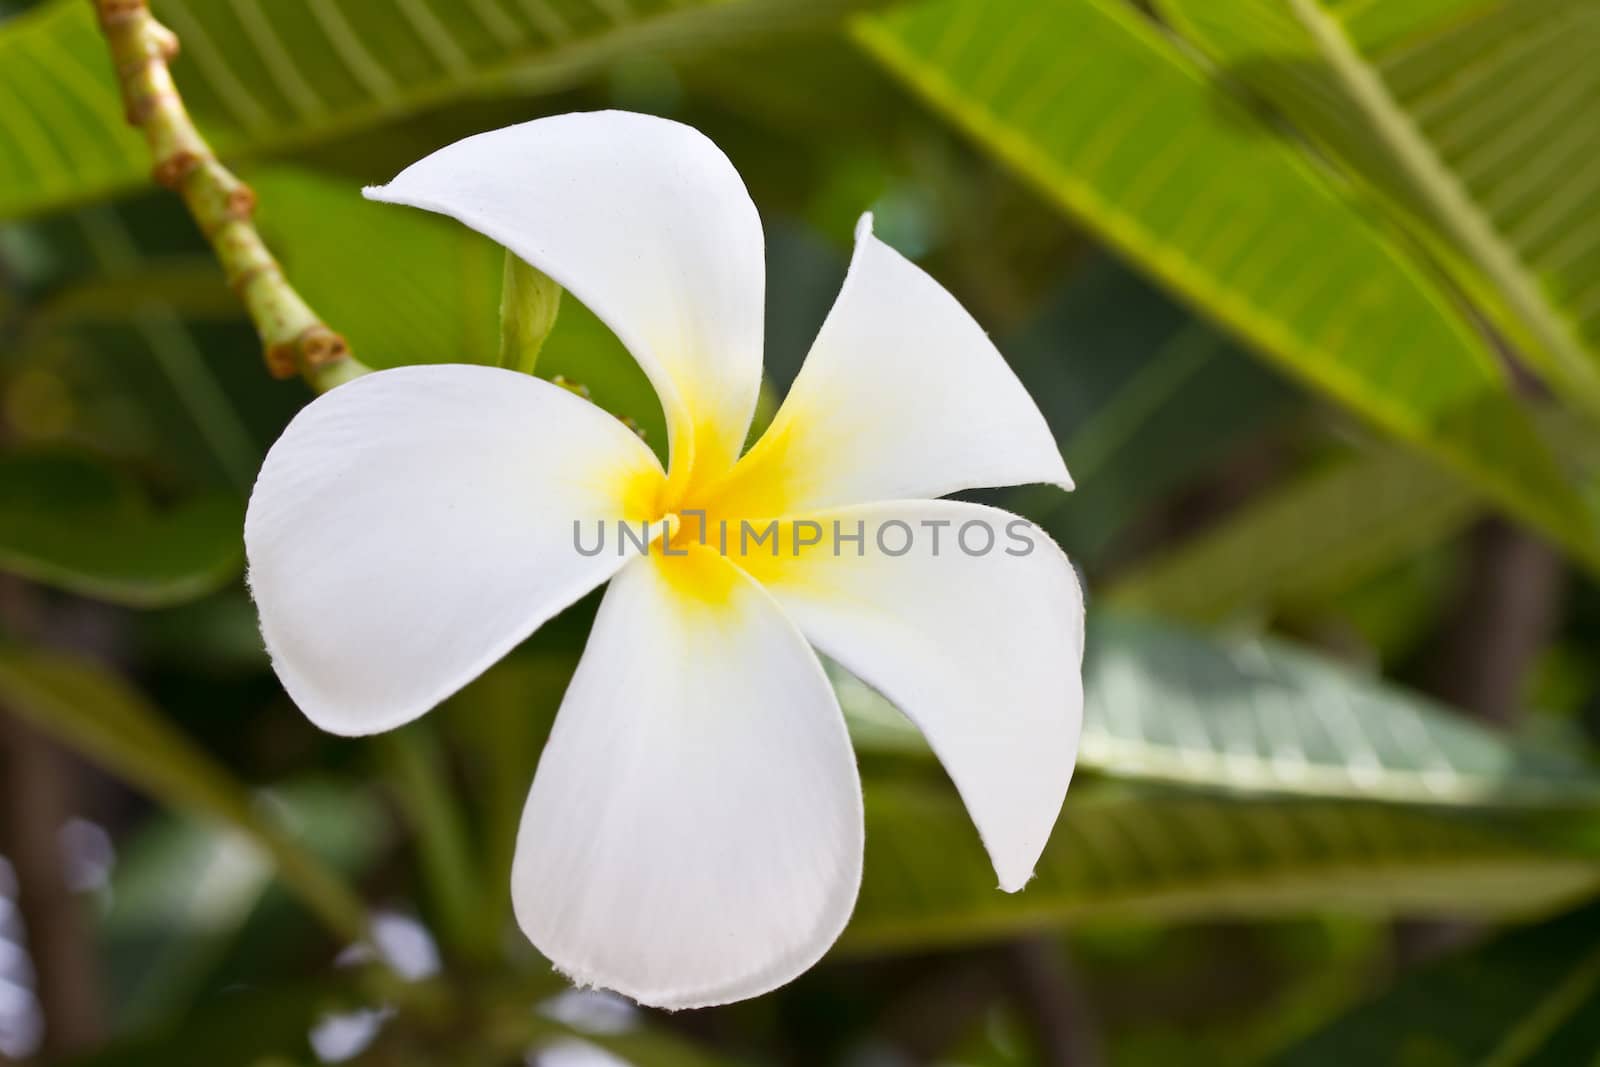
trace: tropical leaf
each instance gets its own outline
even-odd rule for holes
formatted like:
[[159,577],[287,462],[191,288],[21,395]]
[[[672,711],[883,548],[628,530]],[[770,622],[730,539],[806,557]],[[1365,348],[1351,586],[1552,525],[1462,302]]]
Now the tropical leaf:
[[[118,1032],[138,1031],[180,1011],[198,997],[229,949],[259,923],[261,937],[278,950],[304,949],[303,941],[284,937],[288,924],[273,906],[273,870],[265,855],[249,839],[223,823],[178,815],[150,820],[119,851],[98,930],[110,1007]],[[272,790],[272,803],[292,825],[303,828],[306,846],[339,868],[353,873],[371,863],[384,836],[384,817],[373,798],[362,792],[324,782],[297,782]]]
[[[153,11],[180,36],[184,51],[174,73],[191,110],[221,156],[232,158],[304,148],[456,101],[493,94],[526,95],[565,87],[625,56],[720,46],[798,25],[827,23],[862,0],[797,3],[792,0],[630,0],[625,4],[599,0],[492,2],[433,5],[402,0],[153,0]],[[39,213],[123,191],[147,180],[150,165],[144,143],[125,125],[106,49],[100,40],[91,5],[73,0],[54,0],[0,27],[0,219]]]
[[[1322,466],[1255,500],[1214,527],[1117,577],[1103,593],[1105,602],[1121,609],[1205,623],[1276,610],[1291,613],[1320,605],[1408,560],[1422,560],[1424,551],[1457,535],[1484,504],[1463,482],[1424,457],[1396,447],[1367,448]],[[1538,412],[1536,426],[1600,513],[1600,435],[1575,412],[1548,406]]]
[[[250,176],[263,198],[262,224],[302,293],[345,334],[366,362],[375,367],[434,362],[496,363],[499,355],[499,309],[505,252],[501,247],[454,221],[407,208],[364,201],[353,183],[298,169],[279,166]],[[537,370],[541,377],[563,376],[583,386],[599,406],[635,420],[651,444],[665,448],[665,426],[658,399],[639,366],[605,326],[576,299],[566,299],[540,355]]]
[[[469,987],[438,984],[419,993],[423,1008],[412,1017],[381,1009],[378,1044],[354,1062],[388,1062],[397,1048],[405,1049],[400,1063],[460,1063],[467,1048],[483,1063],[535,1062],[532,1050],[583,1048],[590,1055],[574,1062],[598,1062],[597,1049],[635,1067],[716,1067],[734,1062],[708,1052],[636,1011],[605,1019],[606,1025],[585,1025],[558,1008],[560,992],[571,990],[557,974],[549,973],[534,978],[506,980],[503,975],[482,976]],[[347,968],[320,979],[270,987],[241,982],[207,998],[181,1018],[114,1041],[99,1051],[61,1062],[70,1067],[281,1067],[330,1061],[312,1051],[307,1034],[328,1016],[379,1011],[374,989],[358,968]],[[424,1048],[430,1054],[422,1061],[413,1058]]]
[[[1314,137],[1446,252],[1446,261],[1560,384],[1593,390],[1600,361],[1600,194],[1600,143],[1590,117],[1600,102],[1600,73],[1592,59],[1600,47],[1600,10],[1589,0],[1449,0],[1428,4],[1370,4],[1344,0],[1326,4],[1353,46],[1354,72],[1333,65],[1288,5],[1275,0],[1220,4],[1197,0],[1159,0],[1161,12],[1229,75],[1239,78]],[[1420,180],[1391,141],[1412,139],[1432,180]],[[1362,102],[1364,80],[1378,96],[1377,122]]]
[[1033,880],[1018,894],[1001,893],[975,830],[952,790],[898,783],[878,785],[868,791],[866,872],[855,914],[840,943],[845,950],[888,950],[998,938],[1043,926],[1129,920],[1186,920],[1316,914],[1495,916],[1534,913],[1580,897],[1600,886],[1600,857],[1542,839],[1543,824],[1529,824],[1510,812],[1472,817],[1412,806],[1309,800],[1268,802],[1173,792],[1112,791],[1071,793]]
[[[289,165],[245,171],[263,200],[257,221],[302,293],[329,318],[373,368],[432,362],[492,363],[496,361],[503,249],[466,227],[430,213],[363,200],[356,181]],[[242,313],[215,263],[202,256],[145,254],[114,213],[97,210],[80,213],[117,253],[100,273],[59,289],[40,305],[29,321],[35,336],[78,330],[98,353],[119,343],[168,367],[154,341],[170,339],[174,324],[199,338],[204,324],[238,322]],[[651,445],[665,446],[665,430],[658,399],[643,372],[611,332],[577,300],[567,299],[539,359],[538,374],[564,377],[582,385],[600,407],[635,420]],[[204,406],[186,402],[182,412],[198,423]],[[247,462],[247,486],[259,462],[259,447]],[[127,358],[118,358],[110,370],[126,369]],[[165,325],[152,337],[145,323]],[[107,388],[127,388],[114,378]]]
[[360,994],[353,976],[335,980],[307,981],[270,989],[238,987],[209,998],[178,1026],[168,1026],[154,1032],[115,1040],[93,1053],[61,1061],[71,1067],[141,1067],[152,1063],[168,1067],[287,1067],[296,1061],[271,1058],[290,1054],[305,1062],[315,1062],[305,1039],[308,1031],[324,1013],[357,999]]
[[1271,427],[1287,421],[1306,406],[1303,396],[1284,380],[1131,271],[1108,258],[1075,273],[1059,297],[1051,301],[1044,312],[1001,346],[1063,445],[1063,454],[1078,486],[1070,496],[1036,488],[1017,492],[1017,509],[1044,524],[1078,564],[1091,568],[1120,547],[1115,536],[1149,511],[1153,504]]
[[531,1044],[535,1054],[526,1061],[538,1064],[547,1062],[580,1064],[592,1064],[596,1067],[625,1064],[635,1067],[730,1067],[734,1064],[747,1062],[701,1049],[686,1039],[661,1026],[647,1028],[637,1025],[622,1033],[594,1032],[537,1017],[540,1021],[532,1028],[538,1032]]
[[174,808],[223,822],[239,832],[270,857],[281,880],[331,929],[349,941],[361,940],[365,930],[364,908],[349,888],[303,845],[295,834],[226,770],[178,732],[136,690],[90,661],[60,653],[12,647],[0,649],[0,702],[39,729]]
[[1600,562],[1594,522],[1536,438],[1486,341],[1451,307],[1449,296],[1425,275],[1353,203],[1249,110],[1215,88],[1202,68],[1131,6],[1113,0],[935,0],[856,21],[856,37],[868,51],[1040,191],[1203,312],[1301,379],[1392,435],[1435,456],[1507,509],[1543,527],[1583,560]]
[[[1444,806],[1591,804],[1600,798],[1600,778],[1563,754],[1519,745],[1422,698],[1267,638],[1202,637],[1157,622],[1092,612],[1085,661],[1086,707],[1079,766],[1117,778],[1304,797],[1375,799]],[[860,746],[870,751],[926,752],[913,727],[888,703],[860,682],[841,678],[837,689]]]
[[[214,260],[175,254],[159,236],[177,231],[179,248],[186,250],[201,243],[174,198],[153,193],[121,211],[106,204],[28,228],[47,235],[62,254],[54,269],[32,280],[40,299],[19,317],[14,363],[26,373],[54,383],[63,396],[56,426],[36,434],[47,439],[61,436],[160,473],[170,482],[231,485],[237,495],[247,495],[265,449],[266,435],[281,424],[258,403],[272,396],[258,388],[249,396],[237,388],[240,379],[258,386],[260,369],[228,356],[247,324],[233,337],[228,330],[243,319],[238,299],[228,289]],[[226,319],[227,329],[211,324]]]
[[162,512],[154,509],[135,485],[85,456],[63,452],[20,452],[0,455],[0,569],[71,592],[134,607],[155,607],[197,598],[235,579],[242,568],[243,504],[237,498],[223,494],[204,495]]
[[237,298],[228,289],[218,264],[208,257],[197,255],[190,257],[171,256],[139,263],[136,270],[85,278],[42,298],[30,315],[30,325],[40,331],[83,325],[126,322],[131,310],[154,303],[164,305],[185,319],[234,320],[244,315]]
[[1389,993],[1360,1007],[1272,1062],[1279,1067],[1330,1067],[1358,1063],[1409,1065],[1444,1064],[1483,1067],[1558,1067],[1594,1062],[1600,1035],[1600,905],[1592,904],[1546,923],[1506,933],[1487,944],[1459,953],[1405,978]]
[[258,221],[300,291],[348,336],[354,349],[377,368],[424,362],[495,362],[503,250],[456,221],[412,209],[366,201],[355,182],[288,166],[245,173],[262,198]]
[[1241,613],[1288,609],[1327,598],[1382,570],[1387,565],[1432,546],[1461,530],[1480,508],[1480,498],[1421,454],[1386,446],[1335,461],[1263,496],[1220,524],[1118,579],[1105,594],[1106,601],[1122,608],[1199,622],[1222,620]]

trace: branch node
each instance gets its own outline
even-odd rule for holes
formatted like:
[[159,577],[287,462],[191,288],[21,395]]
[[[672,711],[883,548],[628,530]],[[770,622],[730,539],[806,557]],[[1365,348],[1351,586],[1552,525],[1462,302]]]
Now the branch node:
[[231,221],[243,221],[252,218],[257,204],[256,194],[250,186],[241,183],[228,191],[224,199],[224,216]]
[[341,335],[319,323],[305,328],[293,341],[279,342],[268,346],[266,356],[269,371],[274,377],[288,379],[302,373],[326,367],[350,357],[349,347]]
[[109,30],[131,23],[140,17],[146,10],[146,0],[94,0],[101,26]]
[[106,28],[126,40],[128,55],[116,60],[115,68],[119,78],[126,82],[142,76],[153,64],[167,64],[176,58],[180,51],[180,43],[175,33],[148,15],[137,25],[130,16]]
[[170,62],[177,58],[181,50],[181,43],[177,34],[161,23],[152,18],[147,24],[147,46],[164,62]]
[[344,337],[321,323],[309,327],[301,333],[296,342],[305,366],[310,369],[324,367],[349,356],[349,348]]
[[277,379],[288,379],[296,377],[299,372],[296,357],[295,343],[291,342],[277,342],[268,345],[265,350],[265,361],[270,375]]
[[230,283],[243,302],[262,341],[267,367],[275,377],[305,376],[315,389],[324,390],[368,370],[351,356],[344,339],[325,325],[290,284],[252,223],[256,200],[253,191],[218,161],[213,150],[195,126],[172,79],[168,64],[179,52],[179,37],[153,17],[146,0],[93,0],[119,82],[128,122],[143,132],[154,161],[153,178],[159,184],[180,193],[198,227],[210,243]]
[[180,149],[158,162],[152,172],[155,181],[166,188],[175,190],[179,189],[186,177],[203,163],[202,157],[190,151]]

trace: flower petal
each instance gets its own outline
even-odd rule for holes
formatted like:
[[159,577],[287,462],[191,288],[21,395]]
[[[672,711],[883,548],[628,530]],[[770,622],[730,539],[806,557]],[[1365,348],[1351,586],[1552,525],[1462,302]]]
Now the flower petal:
[[331,732],[355,736],[390,729],[418,716],[480,673],[552,616],[608,578],[625,561],[612,551],[587,557],[577,552],[573,524],[582,521],[587,538],[597,522],[642,516],[665,478],[652,452],[621,423],[566,390],[523,374],[481,366],[433,365],[397,369],[363,376],[319,398],[300,412],[270,451],[252,493],[244,529],[251,584],[268,650],[286,690],[312,722]]
[[446,213],[498,242],[560,283],[610,326],[647,372],[661,397],[670,432],[674,477],[687,476],[691,461],[705,475],[719,474],[738,457],[754,410],[762,366],[764,279],[763,235],[756,210],[732,164],[712,142],[689,126],[652,116],[612,111],[553,116],[473,136],[438,151],[407,168],[388,185],[364,191],[369,198]]
[[[1028,880],[1059,813],[1076,758],[1082,715],[1083,600],[1075,570],[1048,536],[1014,514],[974,504],[943,500],[873,504],[817,514],[826,536],[816,548],[763,561],[762,580],[813,645],[891,699],[921,729],[958,788],[979,830],[1004,890],[1017,891]],[[863,555],[853,543],[834,541],[834,521],[849,536],[863,523]]]
[[1034,483],[1073,485],[1044,417],[982,329],[943,286],[872,234],[870,214],[858,225],[856,251],[839,296],[774,421],[718,494],[719,513],[752,517],[802,514],[824,508],[886,500],[936,497],[967,489]]
[[534,944],[575,982],[614,989],[649,1005],[676,1008],[711,1005],[758,995],[786,982],[812,965],[834,941],[852,911],[861,876],[863,821],[859,780],[837,702],[812,650],[759,586],[713,552],[694,548],[687,559],[639,559],[623,570],[608,589],[588,644],[541,759],[523,819],[513,876],[513,899],[520,924]]

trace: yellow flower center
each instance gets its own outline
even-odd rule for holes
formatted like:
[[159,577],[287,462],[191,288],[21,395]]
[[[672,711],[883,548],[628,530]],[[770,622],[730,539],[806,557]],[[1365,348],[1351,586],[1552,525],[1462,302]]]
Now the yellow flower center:
[[775,424],[730,468],[708,474],[703,467],[694,464],[686,476],[679,473],[677,463],[667,478],[655,473],[629,488],[627,512],[634,523],[648,519],[654,538],[649,550],[675,587],[704,601],[724,600],[738,578],[729,565],[739,567],[759,580],[771,579],[781,560],[795,554],[790,528],[798,486],[788,430]]

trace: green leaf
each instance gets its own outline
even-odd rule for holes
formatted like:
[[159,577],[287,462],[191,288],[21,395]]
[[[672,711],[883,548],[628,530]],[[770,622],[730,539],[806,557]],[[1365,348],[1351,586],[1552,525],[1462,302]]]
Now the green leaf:
[[1106,591],[1105,601],[1121,608],[1201,622],[1221,620],[1244,613],[1286,609],[1325,599],[1382,570],[1385,566],[1436,544],[1460,531],[1480,511],[1479,497],[1420,454],[1386,446],[1331,463],[1257,499],[1219,525],[1125,575]]
[[364,906],[351,890],[301,843],[297,836],[225,769],[168,724],[159,711],[122,680],[88,660],[50,651],[0,647],[0,703],[44,732],[170,806],[228,824],[246,836],[271,859],[280,878],[328,928],[347,941],[362,940],[365,930]]
[[[637,1020],[623,1029],[591,1034],[541,1011],[535,998],[552,994],[559,978],[553,975],[538,984],[489,980],[415,987],[424,1010],[388,1019],[373,1049],[353,1063],[492,1064],[523,1062],[530,1049],[580,1044],[608,1051],[635,1067],[714,1067],[731,1062],[701,1049],[668,1029]],[[115,1041],[99,1051],[63,1062],[69,1067],[284,1067],[321,1062],[309,1048],[308,1031],[329,1014],[375,1008],[375,990],[358,970],[347,970],[338,976],[274,987],[237,985],[206,999],[179,1022]]]
[[1420,271],[1365,215],[1254,114],[1214,87],[1205,71],[1131,6],[1115,0],[935,0],[855,22],[857,38],[871,54],[1054,202],[1203,312],[1288,371],[1402,441],[1429,452],[1511,512],[1545,529],[1578,557],[1600,566],[1594,522],[1530,427],[1486,341],[1452,308],[1449,295]]
[[[1102,594],[1103,602],[1120,610],[1206,623],[1279,612],[1291,614],[1315,608],[1374,579],[1387,583],[1384,592],[1399,593],[1391,568],[1401,563],[1439,564],[1422,553],[1456,536],[1478,513],[1484,502],[1457,478],[1420,456],[1395,447],[1376,447],[1333,461],[1261,496],[1214,527],[1119,575]],[[1573,412],[1549,407],[1538,413],[1537,427],[1592,496],[1600,489],[1600,437]],[[1387,625],[1399,622],[1407,615],[1390,600],[1377,613]],[[1430,620],[1437,606],[1429,598],[1424,615]],[[1435,571],[1448,573],[1447,563]]]
[[868,791],[866,872],[855,914],[840,943],[845,951],[884,951],[997,938],[1044,926],[1132,920],[1170,921],[1315,914],[1494,916],[1533,913],[1579,897],[1600,888],[1600,858],[1544,838],[1545,827],[1508,812],[1471,816],[1419,807],[1334,801],[1240,799],[1175,792],[1077,790],[1070,794],[1034,879],[1019,894],[1002,893],[968,816],[953,791],[918,785],[879,783]]
[[[369,367],[438,362],[496,363],[501,356],[497,329],[505,255],[501,247],[456,222],[420,211],[362,200],[354,183],[295,168],[279,167],[249,175],[262,197],[261,224],[303,296],[341,330]],[[655,392],[639,366],[613,334],[578,301],[567,298],[537,358],[540,377],[563,376],[586,387],[595,403],[616,415],[632,418],[653,446],[665,448],[665,424]]]
[[1600,193],[1591,176],[1600,165],[1600,141],[1592,136],[1591,114],[1600,103],[1600,78],[1592,61],[1600,45],[1600,29],[1588,0],[1446,0],[1425,4],[1329,3],[1327,16],[1313,9],[1311,18],[1345,39],[1339,64],[1282,0],[1217,4],[1199,0],[1160,0],[1162,12],[1227,74],[1241,79],[1347,166],[1438,249],[1459,280],[1481,297],[1532,357],[1594,410],[1600,342],[1600,227],[1594,224]]
[[[623,57],[714,48],[800,25],[825,25],[862,0],[830,0],[801,4],[786,0],[631,0],[625,5],[599,0],[442,4],[379,0],[350,4],[305,0],[236,4],[221,0],[152,0],[153,11],[180,37],[183,51],[173,70],[181,93],[220,156],[232,158],[302,149],[458,101],[493,95],[524,96],[566,88]],[[100,39],[91,5],[75,0],[55,0],[0,26],[0,219],[35,214],[122,192],[148,180],[150,163],[145,145],[125,123],[106,48]]]
[[271,879],[270,862],[250,840],[214,822],[184,816],[159,821],[140,832],[121,848],[110,887],[110,907],[101,923],[100,937],[110,1009],[117,1031],[137,1030],[182,1009],[264,894]]
[[64,1061],[70,1067],[141,1067],[157,1063],[165,1067],[255,1067],[262,1062],[278,1065],[272,1056],[292,1055],[302,1062],[314,1062],[307,1043],[307,1032],[324,1013],[349,1003],[359,995],[353,979],[299,982],[291,986],[268,988],[234,988],[204,1001],[183,1023],[135,1037],[116,1040],[94,1053]]
[[[1118,778],[1292,796],[1381,800],[1469,808],[1487,804],[1542,806],[1587,805],[1600,800],[1600,778],[1564,754],[1520,745],[1422,698],[1272,639],[1198,636],[1157,622],[1092,612],[1085,658],[1085,718],[1078,766]],[[842,683],[839,696],[862,748],[898,752],[926,750],[910,724],[880,697],[859,683]]]
[[[226,318],[244,328],[242,308],[214,260],[172,256],[170,234],[184,251],[200,242],[175,198],[153,193],[120,211],[104,204],[32,228],[48,237],[62,259],[53,275],[35,280],[51,294],[23,317],[17,356],[31,371],[62,382],[71,401],[60,417],[72,423],[66,438],[188,481],[214,482],[220,473],[240,496],[248,494],[265,449],[262,432],[282,426],[274,416],[261,417],[263,401],[282,410],[272,391],[259,389],[260,367],[238,359],[236,335],[186,318]],[[240,381],[254,387],[248,395],[240,392]]]
[[1600,1041],[1600,1013],[1594,1009],[1600,994],[1600,905],[1591,905],[1537,926],[1511,931],[1484,945],[1453,955],[1401,980],[1392,991],[1350,1013],[1272,1062],[1280,1067],[1337,1067],[1355,1063],[1390,1064],[1400,1067],[1440,1065],[1486,1067],[1559,1067],[1592,1062]]
[[428,362],[496,363],[499,343],[496,328],[504,255],[501,248],[451,219],[363,199],[355,182],[299,168],[280,166],[245,174],[261,198],[258,224],[305,298],[341,330],[364,361],[377,368]]
[[[571,1050],[560,1062],[607,1064],[615,1062],[640,1067],[726,1067],[746,1061],[734,1060],[703,1050],[663,1026],[616,1034],[589,1033],[542,1020],[530,1029],[540,1032],[530,1044],[538,1051]],[[610,1053],[614,1059],[603,1060],[593,1052],[597,1049]],[[576,1054],[576,1048],[582,1048],[590,1054],[581,1057]]]
[[23,452],[0,455],[0,569],[81,595],[145,609],[198,598],[236,579],[242,568],[243,504],[231,495],[204,495],[163,511],[154,510],[134,484],[85,456],[61,452]]
[[1017,510],[1042,522],[1079,565],[1090,569],[1123,547],[1117,536],[1156,504],[1275,424],[1288,421],[1306,405],[1301,393],[1137,275],[1108,258],[1074,274],[1064,292],[1037,319],[1000,346],[1050,423],[1078,487],[1071,495],[1035,488],[1016,492]]
[[[201,994],[225,955],[244,937],[258,936],[277,950],[304,950],[304,942],[288,935],[287,917],[273,907],[273,870],[265,855],[246,837],[225,824],[183,816],[153,819],[120,848],[99,930],[111,1009],[118,1032],[136,1031],[184,1011]],[[364,792],[322,782],[298,782],[271,791],[271,803],[292,824],[303,829],[307,846],[327,861],[347,871],[359,870],[374,859],[384,835],[383,813]]]
[[250,492],[262,454],[209,368],[204,355],[188,327],[171,307],[151,305],[137,309],[131,317],[145,344],[209,448],[240,494]]
[[190,257],[167,256],[140,260],[133,270],[83,278],[44,297],[30,315],[30,324],[41,332],[87,324],[125,324],[133,310],[153,303],[166,306],[186,320],[236,320],[244,314],[237,298],[231,293],[215,260],[197,255]]

